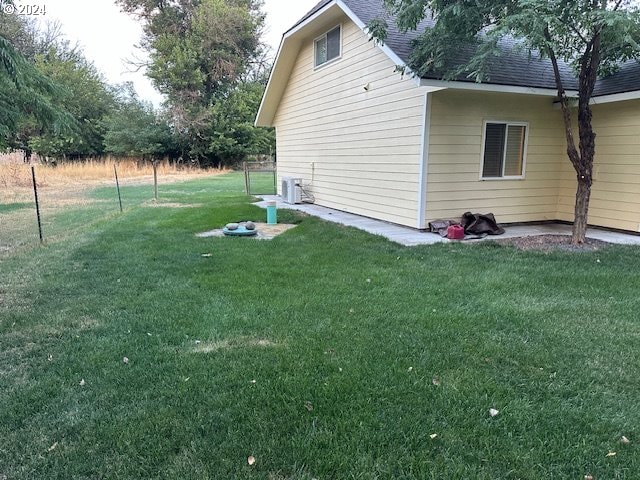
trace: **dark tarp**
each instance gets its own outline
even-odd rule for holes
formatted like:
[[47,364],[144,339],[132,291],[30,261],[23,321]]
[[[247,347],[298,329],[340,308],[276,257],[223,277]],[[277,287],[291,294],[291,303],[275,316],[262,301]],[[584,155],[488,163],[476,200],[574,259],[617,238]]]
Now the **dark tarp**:
[[492,213],[484,214],[474,214],[470,212],[466,212],[462,217],[461,223],[467,235],[479,235],[483,234],[494,235],[500,235],[505,232],[503,228],[498,225],[493,214]]
[[447,231],[449,226],[456,225],[460,225],[464,228],[466,239],[476,239],[481,238],[487,235],[500,235],[504,233],[504,229],[498,225],[493,214],[474,214],[470,212],[466,212],[460,220],[448,219],[435,220],[429,223],[430,232],[437,233],[443,237],[447,237]]

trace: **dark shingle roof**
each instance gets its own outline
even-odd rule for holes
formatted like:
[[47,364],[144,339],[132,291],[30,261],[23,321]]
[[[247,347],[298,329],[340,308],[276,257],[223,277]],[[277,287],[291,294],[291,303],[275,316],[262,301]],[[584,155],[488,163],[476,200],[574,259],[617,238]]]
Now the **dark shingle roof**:
[[630,60],[622,64],[619,71],[608,77],[599,79],[594,92],[594,96],[599,96],[630,92],[640,90],[640,63],[634,60]]
[[[489,67],[485,83],[501,85],[555,89],[556,85],[551,62],[547,59],[542,59],[534,52],[530,55],[526,50],[518,47],[514,39],[505,39],[499,44],[502,52]],[[388,36],[385,44],[401,58],[403,62],[408,63],[412,48],[412,42],[418,36],[418,32],[401,33],[386,10],[381,0],[342,0],[365,25],[375,18],[386,18],[388,25]],[[598,81],[594,96],[598,96],[640,90],[640,63],[632,60],[623,64],[620,71],[611,76]],[[561,62],[560,68],[565,88],[576,91],[578,87],[577,78],[569,65]],[[331,2],[331,0],[323,0],[307,13],[294,27],[305,21]],[[432,20],[426,19],[418,27],[419,32],[433,25]],[[461,63],[469,58],[470,52],[460,52],[459,58],[453,60]],[[474,82],[474,78],[468,78],[463,75],[455,80],[466,82]],[[434,74],[425,78],[440,79],[441,75]]]

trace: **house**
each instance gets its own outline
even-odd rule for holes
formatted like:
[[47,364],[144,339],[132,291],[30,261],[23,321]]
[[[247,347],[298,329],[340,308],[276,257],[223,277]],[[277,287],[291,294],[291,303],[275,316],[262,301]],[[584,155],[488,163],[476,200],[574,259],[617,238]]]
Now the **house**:
[[[464,78],[449,82],[399,73],[395,67],[407,64],[412,37],[391,28],[384,46],[371,41],[366,32],[366,23],[384,13],[381,0],[323,0],[284,35],[255,124],[276,127],[278,175],[302,178],[304,187],[313,194],[316,204],[424,230],[431,219],[459,217],[464,211],[493,212],[501,223],[573,221],[576,175],[567,157],[563,121],[554,100],[557,96],[551,63],[508,49],[491,67],[489,82],[479,84]],[[617,74],[598,83],[593,102],[597,147],[589,221],[591,225],[636,232],[640,231],[640,66],[630,61]],[[569,67],[563,66],[562,74],[570,89],[577,83]]]

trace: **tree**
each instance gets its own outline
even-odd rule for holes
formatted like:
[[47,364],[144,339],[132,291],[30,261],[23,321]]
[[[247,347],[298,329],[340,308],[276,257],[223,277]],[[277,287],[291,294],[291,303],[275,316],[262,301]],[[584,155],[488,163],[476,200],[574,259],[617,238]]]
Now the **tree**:
[[29,160],[32,152],[47,156],[66,156],[77,157],[102,153],[102,118],[111,107],[113,101],[108,88],[93,65],[85,58],[77,46],[73,46],[61,35],[60,23],[49,23],[41,30],[34,20],[21,16],[0,14],[0,57],[1,61],[0,77],[0,148],[18,149],[25,152],[25,160]]
[[119,156],[130,157],[137,157],[147,160],[154,161],[162,157],[178,157],[176,143],[170,127],[154,110],[151,104],[140,102],[131,84],[125,84],[121,90],[117,108],[105,120],[106,132],[104,139],[106,152]]
[[0,14],[0,149],[11,148],[15,146],[17,136],[24,126],[28,124],[28,130],[34,130],[45,127],[57,132],[69,127],[75,123],[70,115],[56,103],[55,98],[60,93],[60,89],[36,68],[34,64],[19,51],[15,47],[10,36],[12,31],[8,26],[14,27],[17,25],[9,15]]
[[259,128],[254,127],[255,116],[260,104],[264,90],[264,85],[258,82],[245,82],[237,86],[229,95],[225,102],[220,102],[211,107],[211,119],[209,135],[210,141],[209,153],[216,163],[225,165],[249,155],[255,155],[264,154],[275,150],[275,133],[273,129]]
[[[568,156],[577,174],[577,186],[572,243],[579,244],[585,241],[595,153],[595,133],[592,126],[592,112],[590,104],[597,78],[614,73],[621,62],[640,56],[640,14],[634,0],[384,0],[387,9],[395,16],[398,28],[402,31],[416,30],[423,19],[433,16],[434,26],[421,32],[415,43],[409,66],[418,75],[436,74],[447,81],[465,74],[479,81],[486,80],[486,68],[493,58],[500,54],[499,40],[509,36],[519,39],[523,49],[550,60],[553,66],[565,129]],[[578,145],[576,141],[571,106],[560,72],[561,60],[571,65],[578,76]],[[376,19],[368,25],[373,37],[384,43],[388,26],[384,19]],[[467,59],[460,61],[460,51],[470,52]]]
[[260,104],[255,102],[255,90],[264,87],[264,75],[256,75],[256,65],[263,65],[263,47],[260,40],[264,19],[260,0],[182,0],[169,2],[164,0],[116,0],[125,11],[138,17],[144,24],[143,47],[151,54],[148,74],[160,92],[166,95],[168,110],[177,133],[183,138],[190,158],[200,163],[218,165],[242,158],[255,150],[254,140],[269,135],[248,124],[247,119],[255,115]]
[[55,101],[75,119],[73,127],[60,132],[47,128],[42,129],[27,140],[27,148],[43,156],[61,158],[82,158],[104,154],[104,119],[116,107],[113,93],[93,64],[87,60],[79,49],[63,43],[51,47],[45,55],[36,55],[35,66],[45,76],[59,86]]

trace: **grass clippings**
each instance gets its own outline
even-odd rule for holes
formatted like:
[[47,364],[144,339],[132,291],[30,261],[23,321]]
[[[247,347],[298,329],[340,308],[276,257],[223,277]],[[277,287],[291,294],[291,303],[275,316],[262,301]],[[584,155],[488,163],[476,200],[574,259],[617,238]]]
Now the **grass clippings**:
[[144,203],[143,207],[154,208],[178,208],[176,209],[185,208],[201,208],[205,205],[201,204],[190,204],[171,202],[162,202],[150,201]]
[[238,338],[226,339],[215,341],[203,341],[197,342],[193,348],[193,351],[197,353],[208,353],[217,352],[221,350],[226,350],[242,348],[266,348],[280,346],[276,343],[267,339],[258,339],[252,338],[240,337]]

